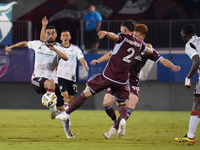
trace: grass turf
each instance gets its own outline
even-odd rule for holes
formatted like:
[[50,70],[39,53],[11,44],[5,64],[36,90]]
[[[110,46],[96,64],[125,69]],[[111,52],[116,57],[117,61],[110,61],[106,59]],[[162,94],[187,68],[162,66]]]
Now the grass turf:
[[110,139],[104,139],[103,133],[108,131],[110,129],[112,121],[107,116],[104,111],[85,110],[77,110],[70,115],[72,123],[71,129],[75,135],[75,139],[67,139],[63,131],[62,121],[56,120],[51,120],[49,114],[49,110],[0,110],[0,150],[56,150],[54,149],[62,150],[134,150],[179,150],[200,149],[200,131],[197,127],[196,138],[196,143],[192,146],[185,145],[174,141],[175,136],[181,137],[187,133],[190,114],[190,112],[153,111],[134,111],[127,122],[126,133],[123,138],[117,138],[117,133]]

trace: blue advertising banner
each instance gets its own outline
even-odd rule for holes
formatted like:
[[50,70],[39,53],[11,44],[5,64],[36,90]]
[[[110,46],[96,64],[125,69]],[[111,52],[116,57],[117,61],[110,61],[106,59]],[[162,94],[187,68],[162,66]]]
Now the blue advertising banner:
[[13,5],[17,4],[17,2],[13,2],[9,3],[0,3],[0,45],[11,45],[12,43],[12,25],[13,27],[12,22],[12,9]]
[[[192,64],[192,60],[185,54],[172,54],[171,57],[170,61],[177,65],[181,67],[181,69],[180,71],[175,73],[170,69],[166,69],[166,67],[160,63],[158,63],[158,81],[161,82],[185,82],[185,79],[189,72],[191,68]],[[198,73],[197,73],[191,78],[191,82],[197,82],[198,80]],[[169,54],[162,54],[163,57],[167,59],[169,59]]]
[[0,82],[30,82],[31,80],[31,76],[33,72],[34,64],[34,52],[31,50],[27,48],[17,48],[19,49],[15,49],[9,54],[11,55],[5,55],[5,51],[4,49],[0,49]]

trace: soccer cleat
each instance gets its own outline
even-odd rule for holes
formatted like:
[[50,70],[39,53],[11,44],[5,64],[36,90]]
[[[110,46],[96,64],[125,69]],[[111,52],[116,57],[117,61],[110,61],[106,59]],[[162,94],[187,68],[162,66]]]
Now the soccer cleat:
[[54,117],[58,115],[62,112],[58,110],[57,110],[52,113],[50,113],[50,116],[52,120],[56,118]]
[[116,133],[116,129],[114,128],[112,128],[109,130],[110,131],[103,134],[105,138],[105,139],[109,139],[110,138]]
[[64,131],[68,139],[69,138],[75,138],[75,137],[71,130],[69,129],[65,131]]
[[119,124],[119,127],[117,137],[120,138],[124,136],[125,135],[126,121],[124,118],[122,118]]
[[61,113],[56,116],[55,115],[55,119],[62,120],[63,121],[67,121],[69,117],[69,115],[65,113],[67,112],[63,111]]
[[182,138],[177,138],[179,137],[175,138],[175,142],[176,141],[180,143],[185,143],[189,145],[191,145],[195,144],[195,138],[188,138],[187,135],[187,134]]

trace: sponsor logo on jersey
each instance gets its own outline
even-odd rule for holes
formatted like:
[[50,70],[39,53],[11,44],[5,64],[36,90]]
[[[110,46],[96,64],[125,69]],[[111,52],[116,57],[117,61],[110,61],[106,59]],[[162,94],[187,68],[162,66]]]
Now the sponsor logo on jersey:
[[43,45],[42,43],[42,45],[37,49],[41,49]]
[[142,61],[142,57],[139,55],[137,55],[136,57],[135,55],[135,59],[141,61]]
[[141,61],[142,61],[142,55],[146,54],[143,52],[142,52],[136,56],[135,59]]

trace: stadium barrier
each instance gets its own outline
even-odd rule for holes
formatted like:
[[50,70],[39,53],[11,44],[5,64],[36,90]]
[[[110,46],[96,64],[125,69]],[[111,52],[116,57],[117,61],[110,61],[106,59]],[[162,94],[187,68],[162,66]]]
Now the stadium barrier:
[[[192,24],[196,27],[197,31],[197,35],[200,35],[200,20],[158,20],[154,21],[150,20],[143,20],[135,22],[137,23],[141,23],[145,24],[148,28],[148,33],[145,39],[145,41],[152,44],[154,48],[162,50],[166,50],[166,48],[168,49],[168,53],[172,53],[170,52],[175,48],[179,48],[184,47],[184,42],[183,42],[180,34],[182,27],[186,24]],[[101,30],[112,31],[110,32],[118,33],[120,32],[120,28],[121,22],[124,20],[104,20],[103,22],[102,20]],[[88,36],[85,31],[85,22],[80,22],[80,45],[83,50],[85,50],[85,42],[84,37]],[[113,46],[114,43],[106,38],[105,38],[101,40],[100,41],[99,50],[110,50],[114,47]]]

